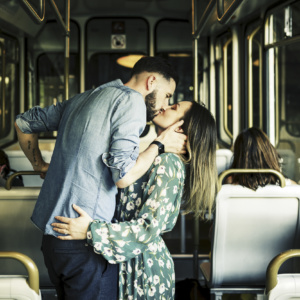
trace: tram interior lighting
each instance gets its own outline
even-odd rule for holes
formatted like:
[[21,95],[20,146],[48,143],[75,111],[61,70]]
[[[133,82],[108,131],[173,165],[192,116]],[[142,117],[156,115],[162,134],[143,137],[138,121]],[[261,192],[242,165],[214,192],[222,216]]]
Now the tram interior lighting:
[[[5,84],[8,85],[9,83],[9,77],[5,77]],[[0,76],[0,82],[2,82],[2,76]]]
[[171,57],[189,57],[192,55],[188,53],[169,53],[168,56]]
[[133,68],[133,67],[137,61],[141,58],[145,56],[146,55],[126,55],[128,56],[124,56],[117,59],[117,63],[122,66],[129,68]]
[[259,59],[256,59],[253,63],[253,64],[255,67],[259,67]]

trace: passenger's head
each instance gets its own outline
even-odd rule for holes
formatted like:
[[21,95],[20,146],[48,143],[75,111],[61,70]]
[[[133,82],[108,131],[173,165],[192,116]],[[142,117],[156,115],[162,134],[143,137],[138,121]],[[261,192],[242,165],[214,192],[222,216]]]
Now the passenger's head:
[[[233,162],[231,168],[250,169],[272,169],[280,172],[280,166],[278,153],[270,141],[267,135],[260,129],[253,127],[241,132],[236,139],[233,152]],[[239,184],[255,190],[260,186],[264,186],[268,184],[275,184],[277,180],[273,175],[266,173],[255,173],[253,174],[234,174],[233,179],[233,183]]]
[[186,212],[194,212],[196,217],[203,217],[207,209],[211,213],[217,189],[216,147],[217,141],[217,137],[216,126],[214,118],[208,110],[201,104],[195,102],[183,101],[178,104],[172,106],[162,113],[153,119],[153,122],[162,128],[165,128],[182,119],[185,121],[182,128],[187,137],[187,154],[183,159],[186,165],[186,175],[184,195],[184,204]]
[[153,119],[155,115],[159,112],[159,110],[168,106],[169,99],[171,98],[174,93],[176,86],[178,82],[178,76],[175,70],[169,62],[165,59],[161,57],[143,57],[135,64],[132,70],[131,77],[131,81],[132,79],[136,82],[142,81],[145,86],[145,93],[143,93],[145,97],[145,101],[147,108],[147,118],[149,121]]
[[10,167],[9,160],[7,155],[4,151],[0,149],[0,176],[4,178],[6,178],[10,171]]

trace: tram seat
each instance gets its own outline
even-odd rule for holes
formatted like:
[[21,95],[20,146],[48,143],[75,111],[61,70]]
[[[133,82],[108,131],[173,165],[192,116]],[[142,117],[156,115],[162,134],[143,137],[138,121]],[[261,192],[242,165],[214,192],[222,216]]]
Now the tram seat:
[[[0,226],[1,230],[0,239],[0,251],[16,251],[28,256],[35,262],[39,270],[40,282],[40,287],[51,288],[54,287],[49,278],[41,250],[42,232],[34,225],[30,219],[38,196],[41,188],[35,187],[12,187],[10,190],[0,187]],[[4,260],[0,264],[0,274],[7,275],[13,275],[17,274],[22,275],[27,275],[23,266],[16,261]]]
[[[299,248],[300,238],[299,240],[300,226],[299,214],[300,208],[300,186],[295,185],[282,188],[280,186],[270,185],[254,191],[238,185],[223,185],[216,199],[216,207],[212,240],[211,261],[203,263],[200,267],[210,289],[212,300],[225,293],[253,293],[262,296],[265,286],[265,275],[268,264],[274,256],[285,250]],[[292,262],[281,271],[297,270],[297,262]]]
[[[12,151],[5,151],[9,158],[10,164],[11,169],[18,171],[33,171],[33,170],[32,166],[27,158],[21,150],[15,150],[17,151],[10,150]],[[23,175],[23,180],[25,188],[26,187],[41,187],[43,182],[43,178],[42,180],[39,175],[31,175],[29,176]],[[44,151],[41,151],[43,159],[48,163],[50,162],[52,156],[52,152],[43,150]]]
[[219,174],[225,170],[226,170],[230,167],[232,156],[233,155],[232,151],[231,151],[227,149],[218,149],[216,152],[216,161],[218,173]]
[[0,299],[4,299],[27,300],[41,300],[41,293],[39,289],[39,273],[37,267],[34,262],[27,256],[20,253],[14,252],[0,252],[0,259],[14,259],[20,261],[26,269],[28,273],[28,276],[13,275],[9,276],[5,275],[0,275]]
[[291,179],[294,179],[295,177],[295,173],[296,159],[294,151],[290,149],[276,149],[281,158],[282,162],[281,163],[282,169],[282,173],[286,176]]
[[265,295],[267,300],[273,300],[300,299],[300,274],[278,274],[278,270],[284,262],[292,258],[296,257],[300,257],[300,249],[295,249],[297,250],[292,249],[281,253],[274,257],[268,266],[267,270],[266,287]]

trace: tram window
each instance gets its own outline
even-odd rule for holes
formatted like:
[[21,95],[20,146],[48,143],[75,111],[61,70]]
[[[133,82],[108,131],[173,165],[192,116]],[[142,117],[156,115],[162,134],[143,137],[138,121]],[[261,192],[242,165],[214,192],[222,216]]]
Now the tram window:
[[[191,29],[189,23],[181,20],[161,20],[156,26],[155,30],[156,46],[155,55],[162,56],[168,59],[176,69],[179,76],[179,83],[171,100],[170,104],[176,103],[185,100],[193,100],[193,69],[192,46],[190,35]],[[199,71],[201,71],[202,61],[201,57],[199,57]]]
[[[300,105],[299,97],[300,91],[298,76],[300,69],[300,60],[299,56],[300,46],[299,38],[300,34],[300,20],[299,16],[300,12],[300,0],[296,3],[289,6],[281,6],[268,13],[265,24],[265,43],[267,58],[266,64],[267,74],[267,90],[269,128],[276,128],[270,131],[270,139],[275,144],[278,149],[286,149],[291,152],[292,161],[290,171],[292,170],[291,178],[298,182],[300,178],[300,145],[299,141],[300,133],[300,123],[299,119]],[[280,19],[278,16],[285,16]],[[276,21],[276,26],[273,25]]]
[[245,65],[246,65],[248,77],[247,91],[248,107],[248,122],[247,127],[255,126],[263,130],[263,91],[262,68],[262,56],[263,34],[262,25],[257,23],[249,25],[246,30],[246,46],[247,52]]
[[143,55],[148,55],[148,33],[149,31],[148,24],[143,18],[94,18],[89,21],[86,26],[87,34],[87,57],[86,80],[86,89],[94,88],[102,84],[120,78],[124,84],[130,78],[131,68],[134,63],[129,67],[122,66],[117,61],[119,58],[124,57],[130,59],[130,55],[136,55],[136,57],[140,57]]
[[18,96],[19,84],[19,46],[17,40],[12,37],[8,36],[4,34],[0,34],[0,93],[1,97],[0,106],[0,144],[2,145],[8,142],[13,140],[14,134],[14,121],[16,110],[16,103],[18,103],[19,95]]
[[218,130],[219,138],[225,145],[230,146],[232,139],[233,122],[232,117],[232,51],[232,40],[231,35],[226,34],[220,37],[216,42],[216,70],[217,82],[216,89],[217,103],[216,108],[217,108]]
[[[56,102],[64,101],[64,37],[62,31],[57,22],[48,22],[37,39],[35,39],[34,46],[34,51],[37,55],[37,104],[43,107],[48,106]],[[69,97],[73,96],[79,92],[79,48],[78,44],[79,40],[79,29],[75,22],[70,22],[70,47],[69,70]]]

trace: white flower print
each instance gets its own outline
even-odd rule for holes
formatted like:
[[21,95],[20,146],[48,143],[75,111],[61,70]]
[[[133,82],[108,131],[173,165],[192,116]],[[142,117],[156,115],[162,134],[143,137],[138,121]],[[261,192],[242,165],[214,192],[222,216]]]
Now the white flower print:
[[116,264],[116,261],[112,260],[109,260],[108,263],[112,264]]
[[95,230],[96,233],[100,236],[107,235],[108,231],[108,228],[104,227],[102,227],[100,228]]
[[152,219],[152,222],[151,222],[153,226],[153,227],[157,227],[159,224],[158,220],[156,219]]
[[91,231],[88,231],[87,234],[87,239],[92,239],[92,235]]
[[127,229],[123,231],[122,236],[123,237],[127,237],[129,233],[129,229]]
[[139,269],[138,272],[138,277],[142,276],[143,272],[143,271]]
[[164,174],[165,172],[165,166],[160,166],[157,171],[157,174]]
[[136,233],[140,232],[141,229],[140,228],[138,225],[135,225],[131,226],[133,232]]
[[139,197],[136,201],[136,203],[135,201],[136,206],[140,206],[141,204],[141,198]]
[[115,256],[118,262],[119,261],[120,262],[125,260],[125,256],[120,255],[116,254]]
[[125,241],[121,240],[116,240],[116,242],[120,247],[124,247],[125,243]]
[[161,232],[160,229],[157,229],[156,235],[158,236],[160,233]]
[[137,221],[139,225],[143,225],[145,221],[145,220],[141,218],[140,217]]
[[102,243],[100,242],[95,242],[94,244],[94,248],[99,251],[100,251],[102,247]]
[[177,173],[177,177],[179,180],[182,176],[181,172],[179,170]]
[[149,196],[153,191],[155,187],[155,185],[153,185],[149,188],[148,193]]
[[165,289],[165,285],[166,284],[162,283],[159,288],[159,293],[162,294],[164,293],[166,288]]
[[153,243],[149,243],[148,246],[148,248],[150,252],[157,252],[157,244],[152,242]]
[[156,288],[155,287],[151,287],[148,292],[148,295],[151,297],[153,297],[156,291]]
[[146,236],[145,234],[139,237],[139,241],[144,241]]
[[158,260],[159,264],[160,267],[164,267],[164,263],[162,259],[160,259]]
[[124,253],[124,252],[121,248],[117,247],[116,246],[116,251],[119,253]]
[[166,196],[166,189],[163,189],[160,195],[162,196]]
[[153,282],[155,285],[159,283],[160,280],[158,275],[154,275],[153,278]]
[[172,273],[172,279],[174,282],[175,278],[175,273]]
[[109,247],[104,247],[104,251],[107,256],[112,256],[113,254],[112,249],[108,248]]
[[169,259],[166,264],[167,269],[171,269],[171,263]]
[[139,295],[140,296],[144,295],[144,292],[142,288],[141,287],[137,287],[137,291]]
[[134,185],[132,183],[128,188],[129,191],[132,192],[134,191]]
[[167,286],[170,287],[170,283],[168,279],[167,282]]
[[153,264],[153,260],[149,258],[147,261],[148,266],[151,268]]
[[144,213],[142,216],[143,219],[146,219],[148,217],[148,213]]
[[135,255],[139,255],[141,252],[141,250],[137,248],[136,249],[132,251]]
[[126,210],[128,210],[129,211],[134,209],[135,207],[134,203],[132,202],[128,202],[126,206]]
[[111,223],[111,226],[113,230],[118,232],[119,230],[120,232],[121,228],[120,224],[113,223],[112,225]]
[[173,205],[172,203],[169,203],[166,208],[166,210],[170,211]]
[[136,199],[138,194],[136,193],[132,193],[134,194],[131,194],[132,199]]
[[170,167],[169,170],[169,174],[171,178],[173,175],[172,169]]
[[161,186],[162,182],[161,178],[159,176],[157,179],[157,185],[160,186]]
[[179,187],[175,186],[173,188],[173,193],[176,194],[178,190],[178,188]]
[[128,295],[127,299],[129,300],[133,300],[133,295]]
[[162,206],[160,210],[161,215],[164,215],[166,211],[164,206]]
[[132,266],[131,268],[130,264],[127,265],[128,271],[130,273],[132,273]]
[[154,161],[154,165],[156,165],[160,163],[161,161],[161,157],[159,156],[157,156]]

